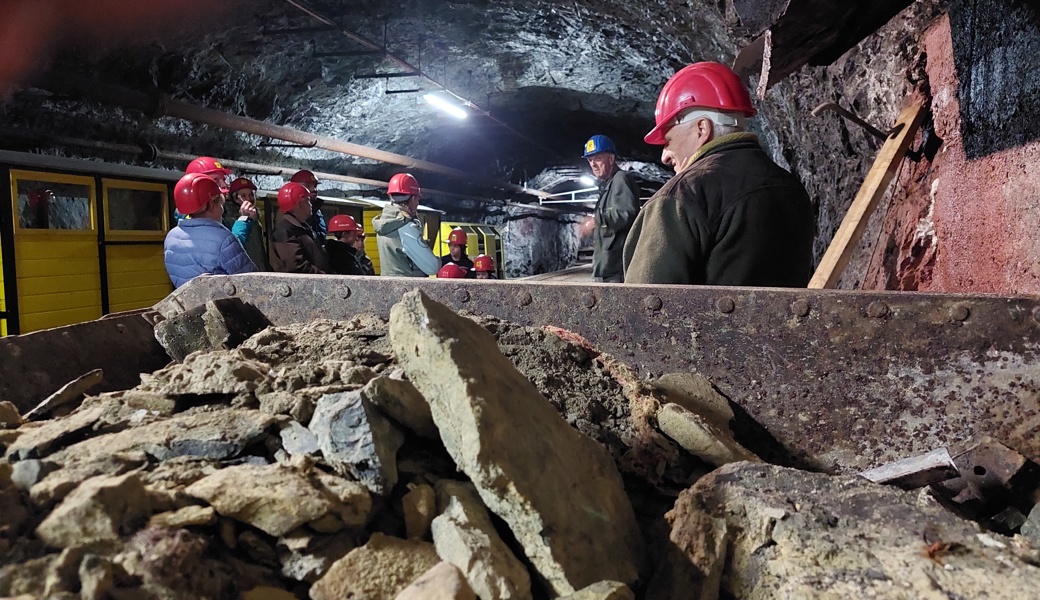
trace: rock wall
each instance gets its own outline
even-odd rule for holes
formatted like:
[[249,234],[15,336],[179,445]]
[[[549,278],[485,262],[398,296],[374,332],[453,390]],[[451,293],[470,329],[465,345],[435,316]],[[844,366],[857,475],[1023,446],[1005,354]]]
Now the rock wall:
[[894,191],[895,200],[884,219],[880,240],[869,261],[864,287],[947,292],[1036,293],[1040,288],[1040,246],[1035,239],[1040,220],[1034,209],[1038,193],[1040,144],[1037,140],[1038,85],[1035,76],[1035,49],[1040,41],[1040,18],[1035,7],[1011,0],[1000,0],[994,3],[952,2],[949,13],[924,33],[921,45],[927,55],[927,74],[936,134],[945,142],[933,162],[914,165],[907,163]]

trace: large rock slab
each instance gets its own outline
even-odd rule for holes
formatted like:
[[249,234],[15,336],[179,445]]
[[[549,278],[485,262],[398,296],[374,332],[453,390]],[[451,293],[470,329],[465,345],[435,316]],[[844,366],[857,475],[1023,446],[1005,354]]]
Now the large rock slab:
[[310,596],[312,600],[392,600],[412,582],[440,562],[433,545],[419,540],[405,540],[375,533],[364,546],[354,550],[333,564],[326,574],[311,587]]
[[206,501],[220,514],[251,525],[275,537],[283,535],[305,524],[342,512],[353,515],[354,509],[347,511],[333,495],[314,486],[307,477],[292,468],[281,465],[255,466],[249,464],[224,468],[194,483],[185,490],[188,495]]
[[137,474],[130,473],[122,476],[100,476],[87,480],[69,494],[43,521],[36,530],[37,537],[50,547],[65,548],[101,541],[112,541],[132,532],[146,521],[151,513],[151,505],[143,484]]
[[441,514],[435,518],[432,527],[434,544],[440,557],[459,568],[481,600],[528,600],[532,597],[530,578],[526,568],[514,555],[495,530],[487,511],[474,486],[470,483],[442,480],[437,485],[439,510]]
[[[474,482],[486,506],[507,522],[532,564],[555,594],[564,595],[605,579],[631,583],[638,577],[642,541],[618,471],[606,449],[568,425],[535,387],[502,355],[493,336],[476,322],[459,316],[420,292],[409,292],[391,311],[391,341],[399,363],[428,402],[446,449],[463,472]],[[525,451],[516,452],[520,440]]]
[[[917,494],[871,483],[857,476],[835,477],[762,464],[734,463],[712,472],[683,493],[668,516],[674,533],[683,527],[691,538],[700,530],[707,537],[717,536],[719,520],[725,525],[725,568],[722,573],[722,589],[733,597],[751,600],[782,598],[827,599],[852,598],[968,598],[1013,599],[1036,597],[1040,586],[1040,569],[1016,557],[1012,539],[981,531],[975,523],[958,518],[937,505],[920,503]],[[670,569],[698,569],[707,562],[706,557],[693,557],[685,564],[672,564]],[[690,588],[682,588],[648,598],[685,597]]]
[[211,395],[215,394],[232,395],[252,393],[261,393],[272,389],[275,377],[268,364],[245,356],[242,352],[235,350],[225,351],[216,351],[189,355],[182,363],[174,363],[151,374],[142,374],[141,383],[138,389],[168,395],[174,397],[190,395]]
[[355,391],[327,394],[321,397],[309,424],[310,430],[315,436],[326,462],[340,474],[349,474],[367,486],[373,493],[385,495],[396,485],[398,476],[396,454],[404,441],[404,435],[359,391]]
[[[636,595],[625,585],[619,582],[603,581],[584,588],[570,595],[558,598],[557,600],[634,600]],[[699,600],[704,600],[703,598],[690,593],[687,597]]]

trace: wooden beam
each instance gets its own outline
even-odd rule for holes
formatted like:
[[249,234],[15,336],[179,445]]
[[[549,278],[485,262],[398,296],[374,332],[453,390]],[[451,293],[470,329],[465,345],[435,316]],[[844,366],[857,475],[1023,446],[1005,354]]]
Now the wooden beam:
[[855,2],[835,2],[831,0],[741,0],[734,3],[734,11],[745,34],[756,37],[740,51],[734,62],[734,70],[743,76],[759,75],[758,96],[763,99],[765,90],[805,65],[825,65],[831,63],[912,3],[912,0],[878,0]]
[[830,244],[808,286],[811,290],[835,287],[865,230],[871,215],[886,191],[899,165],[905,156],[920,126],[925,114],[924,101],[916,100],[903,110],[884,144]]

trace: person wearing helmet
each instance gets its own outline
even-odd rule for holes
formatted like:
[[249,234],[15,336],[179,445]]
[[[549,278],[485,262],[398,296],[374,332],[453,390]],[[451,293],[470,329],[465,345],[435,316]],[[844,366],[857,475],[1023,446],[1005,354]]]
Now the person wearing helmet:
[[289,181],[304,185],[313,195],[311,202],[312,210],[311,216],[307,218],[307,223],[312,229],[319,244],[324,245],[327,237],[327,223],[321,210],[324,201],[317,195],[318,181],[314,173],[308,170],[300,170],[293,174]]
[[448,278],[463,279],[468,278],[470,270],[466,268],[454,263],[449,262],[440,268],[437,273],[437,278]]
[[392,202],[384,207],[382,213],[373,219],[373,224],[376,235],[380,261],[381,275],[404,277],[424,277],[436,274],[441,266],[440,262],[422,237],[422,225],[417,216],[421,190],[415,177],[406,173],[399,173],[392,177],[388,186],[388,194]]
[[495,260],[491,256],[480,254],[474,260],[474,267],[472,269],[476,279],[497,279],[495,274],[496,270]]
[[224,210],[224,197],[217,183],[207,175],[201,173],[185,174],[174,187],[174,200],[177,210],[188,217],[178,221],[177,225],[167,234],[164,245],[164,260],[167,272],[176,289],[191,279],[202,274],[233,274],[253,272],[257,269],[237,239],[221,222]]
[[453,228],[449,234],[448,238],[449,254],[441,257],[441,264],[444,265],[451,263],[461,266],[468,270],[473,268],[473,261],[467,256],[466,249],[468,238],[464,230],[460,228]]
[[224,225],[232,230],[254,263],[260,271],[270,271],[266,242],[263,229],[258,219],[258,214],[256,208],[256,195],[257,187],[248,179],[240,177],[232,181],[228,189],[229,200],[225,204]]
[[[220,189],[221,193],[225,195],[225,209],[229,209],[227,201],[229,195],[228,178],[232,172],[217,159],[207,156],[203,156],[195,159],[188,164],[185,170],[185,174],[203,174],[214,180]],[[256,219],[256,210],[251,206],[239,211],[239,216],[235,217],[225,214],[222,218],[222,223],[232,232],[242,245],[246,247],[249,239],[252,226],[250,221]],[[178,221],[186,216],[175,210],[175,221]]]
[[627,235],[639,211],[639,188],[635,174],[620,169],[617,163],[617,154],[615,145],[611,139],[604,135],[593,135],[585,144],[583,157],[587,160],[599,188],[599,195],[594,214],[595,226],[593,233],[594,242],[593,275],[596,281],[616,283],[623,282],[623,250]]
[[810,279],[814,220],[810,198],[798,178],[773,162],[762,148],[756,135],[745,131],[747,119],[756,115],[747,87],[729,67],[720,63],[700,62],[681,69],[665,85],[658,97],[654,128],[645,136],[646,143],[663,146],[662,161],[677,172],[644,206],[635,221],[624,248],[625,281],[629,283],[789,287],[804,287]]
[[328,221],[328,231],[331,236],[326,241],[325,248],[328,256],[331,272],[344,275],[363,275],[362,270],[358,260],[357,251],[355,246],[361,229],[353,217],[346,215],[335,215]]
[[279,189],[277,201],[280,214],[272,235],[271,244],[271,258],[274,271],[292,273],[325,274],[329,271],[328,259],[324,249],[316,240],[314,232],[307,224],[307,219],[311,214],[312,208],[311,199],[314,194],[302,184],[295,182],[288,182]]

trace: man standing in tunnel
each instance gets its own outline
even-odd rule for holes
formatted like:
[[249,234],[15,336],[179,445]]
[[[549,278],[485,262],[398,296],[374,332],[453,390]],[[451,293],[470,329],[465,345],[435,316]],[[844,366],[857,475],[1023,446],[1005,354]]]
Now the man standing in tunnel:
[[417,181],[411,174],[399,173],[392,177],[388,186],[388,193],[392,202],[384,207],[382,213],[373,219],[373,226],[377,236],[377,246],[379,254],[381,275],[405,277],[424,277],[436,274],[441,266],[440,261],[422,238],[422,227],[417,215],[421,191]]
[[595,210],[593,277],[600,282],[620,283],[624,281],[623,264],[623,251],[628,233],[639,211],[639,188],[634,174],[620,169],[617,164],[615,144],[608,136],[594,134],[585,144],[583,157],[587,160],[599,188],[599,196]]
[[746,119],[756,114],[746,87],[729,66],[703,61],[683,68],[666,83],[657,100],[655,128],[644,138],[647,143],[664,146],[661,159],[677,172],[645,205],[636,220],[624,248],[625,278],[630,283],[791,287],[806,287],[811,274],[811,255],[815,224],[810,199],[799,179],[774,163],[762,148],[756,135],[745,131]]

